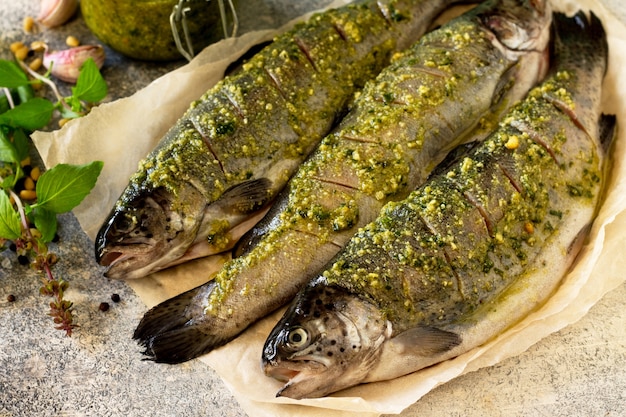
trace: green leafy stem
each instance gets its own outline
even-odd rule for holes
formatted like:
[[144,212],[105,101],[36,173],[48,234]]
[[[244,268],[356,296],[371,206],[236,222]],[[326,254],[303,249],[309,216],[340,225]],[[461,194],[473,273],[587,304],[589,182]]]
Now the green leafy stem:
[[[30,203],[23,201],[15,190],[16,185],[25,175],[21,162],[28,158],[31,147],[27,132],[45,127],[50,121],[56,108],[64,118],[80,117],[88,112],[91,104],[102,100],[107,94],[106,84],[93,60],[89,59],[82,65],[79,77],[70,97],[61,97],[55,84],[49,78],[49,74],[41,75],[30,70],[20,61],[0,60],[0,122],[0,229],[0,242],[3,246],[11,242],[19,257],[26,258],[32,267],[42,274],[41,294],[53,297],[49,314],[59,330],[63,330],[69,336],[77,326],[72,319],[73,303],[63,298],[69,284],[64,279],[56,279],[52,272],[52,267],[57,261],[56,255],[49,252],[48,245],[57,234],[57,215],[70,211],[86,197],[94,186],[103,166],[101,160],[81,165],[59,164],[46,171],[37,179],[35,191],[36,200]],[[52,86],[57,102],[34,96],[31,84],[41,82]],[[30,74],[30,79],[24,71]]]

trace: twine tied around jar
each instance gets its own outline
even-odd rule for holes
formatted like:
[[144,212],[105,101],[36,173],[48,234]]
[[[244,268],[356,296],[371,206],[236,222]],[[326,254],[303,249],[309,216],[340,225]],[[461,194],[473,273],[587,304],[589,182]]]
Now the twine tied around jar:
[[[184,4],[190,2],[190,0],[179,0],[178,4],[174,6],[170,18],[170,23],[175,43],[178,50],[188,61],[192,60],[195,54],[193,48],[192,41],[189,32],[187,20],[187,14],[191,11],[191,7]],[[225,4],[224,0],[216,0],[218,4],[224,37],[225,38],[236,36],[238,28],[238,18],[236,10],[232,0],[226,0],[230,9],[232,17],[232,29],[229,35],[228,25],[228,21]],[[181,38],[181,27],[182,29],[182,37],[184,37],[185,45],[183,45]],[[208,4],[212,0],[206,0]]]

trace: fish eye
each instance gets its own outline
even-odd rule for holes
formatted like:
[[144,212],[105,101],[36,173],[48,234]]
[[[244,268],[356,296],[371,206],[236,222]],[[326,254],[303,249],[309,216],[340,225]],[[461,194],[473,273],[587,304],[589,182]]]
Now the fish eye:
[[116,232],[127,233],[131,231],[135,228],[137,222],[135,216],[127,214],[125,214],[116,222],[115,226]]
[[307,330],[301,327],[295,327],[290,329],[287,337],[287,347],[294,349],[300,349],[308,345],[309,341],[309,334]]

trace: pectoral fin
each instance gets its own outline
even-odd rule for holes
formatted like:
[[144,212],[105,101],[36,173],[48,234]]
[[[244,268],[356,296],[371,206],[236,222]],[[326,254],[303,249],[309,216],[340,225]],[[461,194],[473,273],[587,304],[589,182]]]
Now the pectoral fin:
[[455,356],[453,349],[462,344],[462,339],[459,334],[429,326],[418,326],[407,330],[384,342],[382,352],[377,364],[366,377],[365,382],[371,382],[392,379],[418,370]]
[[403,352],[410,353],[417,356],[429,356],[441,354],[453,348],[461,343],[461,338],[458,334],[428,326],[419,326],[405,331],[392,338],[390,341],[394,346],[395,350],[399,353]]
[[259,209],[269,202],[273,198],[274,194],[272,191],[272,181],[266,178],[258,178],[260,179],[249,180],[234,186],[225,191],[221,198],[221,206],[229,208],[243,214],[251,213]]

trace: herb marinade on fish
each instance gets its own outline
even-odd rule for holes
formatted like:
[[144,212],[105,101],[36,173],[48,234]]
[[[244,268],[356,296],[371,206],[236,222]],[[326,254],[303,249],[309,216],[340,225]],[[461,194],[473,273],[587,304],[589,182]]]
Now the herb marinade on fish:
[[306,156],[330,130],[337,119],[341,117],[354,93],[385,66],[393,52],[405,48],[422,34],[437,15],[455,0],[388,0],[384,1],[363,1],[313,16],[309,21],[282,35],[243,65],[241,70],[225,78],[193,104],[140,165],[96,237],[96,260],[109,267],[106,276],[114,278],[137,278],[184,261],[228,249],[242,232],[236,227],[273,199]]
[[456,356],[489,340],[542,304],[553,292],[572,263],[596,211],[605,176],[605,153],[612,138],[615,117],[600,116],[600,90],[606,66],[608,49],[601,23],[592,13],[590,21],[581,12],[572,19],[556,13],[556,71],[503,119],[495,132],[449,168],[438,173],[405,200],[387,204],[377,219],[359,231],[327,268],[302,289],[264,345],[263,366],[266,374],[287,382],[278,395],[296,398],[321,396],[361,383],[394,378]]
[[[472,140],[480,135],[471,128],[483,131],[486,125],[495,124],[500,113],[525,95],[543,75],[548,65],[546,56],[551,16],[550,9],[541,2],[524,6],[522,2],[513,0],[495,0],[487,2],[425,36],[411,48],[396,55],[393,63],[363,89],[350,112],[335,131],[324,139],[307,161],[301,166],[270,212],[252,232],[241,255],[225,265],[211,282],[158,305],[145,315],[134,335],[146,348],[146,354],[158,362],[181,362],[211,350],[231,340],[252,323],[290,301],[298,290],[330,260],[359,228],[374,220],[386,201],[402,199],[423,182],[449,149],[466,140],[464,133],[472,129]],[[512,25],[519,29],[513,36],[501,29]]]

